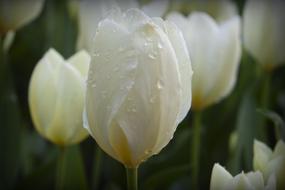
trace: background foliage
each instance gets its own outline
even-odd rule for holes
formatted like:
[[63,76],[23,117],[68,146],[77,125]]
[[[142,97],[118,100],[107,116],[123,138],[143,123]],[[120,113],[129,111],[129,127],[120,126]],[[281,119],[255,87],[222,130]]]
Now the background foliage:
[[[0,63],[0,119],[1,123],[0,132],[0,147],[1,151],[0,162],[0,189],[53,189],[55,185],[57,160],[60,155],[58,148],[41,137],[34,129],[30,117],[27,99],[27,92],[30,76],[36,63],[50,47],[55,47],[66,59],[74,53],[77,34],[77,18],[70,11],[68,1],[46,0],[44,8],[40,16],[30,24],[17,31],[13,44],[6,57],[1,50],[1,60],[7,64]],[[202,138],[199,183],[200,189],[208,189],[212,167],[215,162],[225,165],[234,175],[242,170],[247,171],[252,170],[252,145],[254,137],[272,146],[276,143],[275,126],[283,125],[280,119],[285,117],[285,66],[280,67],[270,74],[263,71],[250,55],[243,51],[238,80],[233,93],[223,101],[211,107],[204,112],[202,118]],[[90,137],[79,145],[69,147],[65,156],[64,177],[61,181],[67,189],[104,189],[117,190],[126,188],[125,171],[123,166],[99,150],[94,140]],[[154,156],[141,165],[139,172],[139,181],[140,189],[167,189],[171,190],[182,189],[189,189],[191,164],[190,164],[192,129],[192,119],[194,114],[191,110],[186,119],[180,125],[169,145],[158,155]],[[245,1],[236,1],[241,15],[244,2]]]

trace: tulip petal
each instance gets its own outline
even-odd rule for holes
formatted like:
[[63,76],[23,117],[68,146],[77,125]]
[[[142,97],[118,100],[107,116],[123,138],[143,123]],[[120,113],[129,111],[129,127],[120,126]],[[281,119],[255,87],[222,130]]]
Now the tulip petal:
[[276,179],[275,174],[272,174],[269,178],[267,184],[265,188],[265,190],[276,190]]
[[[63,59],[54,49],[50,49],[44,56],[37,65],[34,70],[32,74],[31,81],[29,87],[29,104],[33,121],[39,133],[45,136],[45,132],[49,126],[51,121],[54,116],[54,112],[56,103],[56,82],[53,76],[54,74],[54,70],[58,70],[59,66],[63,60]],[[46,97],[45,101],[40,100],[41,97]],[[44,76],[42,73],[43,70],[46,74]]]
[[91,59],[90,55],[86,52],[87,51],[81,50],[67,60],[67,62],[71,63],[71,65],[72,65],[80,72],[82,76],[87,76],[89,67],[89,63],[90,63]]
[[256,172],[250,172],[246,174],[246,176],[248,179],[252,187],[253,185],[254,189],[263,189],[265,185],[262,174],[262,173],[258,171]]
[[126,134],[132,153],[132,159],[136,162],[132,164],[138,164],[153,154],[159,152],[169,141],[172,137],[176,127],[176,119],[178,115],[181,95],[178,67],[177,61],[170,43],[167,37],[159,27],[151,23],[149,23],[144,25],[134,33],[134,37],[132,39],[136,45],[137,52],[139,50],[138,57],[139,65],[138,63],[137,72],[135,82],[132,88],[119,111],[116,119]]
[[255,140],[254,143],[254,156],[253,161],[254,169],[257,170],[264,171],[267,165],[272,154],[272,152],[270,148],[268,147],[263,143],[259,141]]
[[282,156],[285,157],[285,143],[281,140],[279,140],[274,149],[273,155],[272,156],[273,158],[278,156]]
[[214,78],[212,86],[208,90],[208,94],[205,98],[206,101],[205,104],[210,104],[218,101],[228,95],[232,90],[236,82],[238,72],[238,68],[241,55],[241,51],[240,28],[240,21],[239,17],[233,17],[233,18],[221,24],[220,27],[218,37],[217,35],[218,40],[216,43],[216,49],[218,50],[216,59],[217,63],[215,67],[219,67],[219,74]]
[[154,20],[164,31],[167,34],[173,48],[175,52],[178,62],[178,66],[180,74],[181,80],[182,94],[182,98],[180,112],[178,119],[178,123],[180,123],[185,117],[189,111],[191,106],[192,95],[191,90],[191,83],[192,75],[193,71],[192,70],[190,58],[188,52],[187,46],[184,40],[183,35],[179,29],[172,22],[168,21],[164,21],[160,18],[155,18]]
[[243,17],[244,23],[243,27],[244,41],[245,47],[248,52],[260,63],[270,68],[274,67],[279,64],[285,61],[285,56],[284,52],[285,46],[285,37],[284,33],[285,25],[285,13],[283,9],[285,6],[285,2],[281,0],[272,0],[274,1],[262,0],[258,1],[254,0],[248,0],[245,5]]
[[95,139],[102,149],[112,156],[119,160],[109,141],[109,135],[108,131],[114,117],[127,95],[134,82],[138,61],[131,43],[127,43],[129,40],[129,34],[127,30],[110,19],[106,19],[99,24],[95,38],[93,43],[95,48],[92,54],[92,60],[89,71],[88,78],[86,100],[86,107],[88,122],[92,128],[88,128],[91,134]]
[[[55,76],[57,83],[56,90],[57,96],[54,113],[55,113],[51,123],[46,132],[47,137],[54,142],[61,145],[70,144],[76,143],[76,142],[81,140],[87,136],[87,132],[83,129],[82,124],[82,112],[84,103],[85,81],[81,75],[79,71],[78,71],[68,63],[62,62],[59,67],[59,69]],[[75,139],[74,137],[79,137]]]
[[211,177],[210,188],[212,190],[221,190],[225,189],[225,188],[229,182],[233,179],[232,175],[225,170],[224,167],[223,167],[216,163],[213,168],[212,171]]

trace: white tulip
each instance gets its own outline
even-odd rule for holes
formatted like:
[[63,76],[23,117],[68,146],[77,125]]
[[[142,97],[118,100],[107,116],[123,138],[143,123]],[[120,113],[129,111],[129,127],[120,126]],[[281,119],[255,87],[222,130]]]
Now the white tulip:
[[16,30],[32,21],[34,19],[39,15],[42,9],[44,2],[44,0],[30,0],[26,1],[12,0],[1,0],[0,3],[0,33],[5,33],[9,31],[10,30]]
[[285,46],[285,14],[284,9],[285,5],[285,1],[281,0],[248,0],[245,6],[243,17],[243,25],[244,45],[247,51],[261,64],[265,67],[265,69],[271,70],[276,67],[280,64],[285,62],[285,56],[284,52]]
[[180,10],[184,12],[190,13],[194,11],[205,12],[212,16],[213,17],[218,21],[223,21],[232,17],[236,16],[238,13],[236,4],[233,1],[229,0],[187,0],[189,1],[182,0],[174,1],[172,7],[173,7],[172,11],[178,11]]
[[103,19],[108,16],[113,9],[119,8],[124,11],[131,8],[141,8],[147,15],[152,17],[157,16],[162,16],[166,11],[168,7],[168,0],[154,0],[144,6],[140,6],[137,0],[121,0],[123,1],[115,0],[98,0],[94,1],[90,0],[80,0],[79,23],[79,34],[77,44],[77,49],[83,49],[87,50],[91,53],[93,44],[92,43],[99,21]]
[[262,175],[259,171],[255,172],[243,173],[243,172],[233,177],[227,170],[218,164],[215,164],[213,168],[211,177],[210,190],[263,190],[275,190],[275,177],[271,176],[266,186]]
[[191,80],[192,72],[190,60],[182,34],[174,24],[168,21],[164,21],[160,18],[152,19],[137,9],[131,9],[122,14],[119,10],[113,12],[109,17],[100,22],[98,27],[93,45],[94,50],[89,72],[88,77],[86,100],[86,127],[102,149],[111,156],[122,163],[127,167],[136,167],[143,161],[155,154],[159,153],[162,148],[167,145],[172,138],[178,124],[186,115],[190,108],[191,102]]
[[29,87],[29,103],[32,119],[36,129],[40,134],[52,142],[61,146],[77,143],[86,138],[88,134],[83,127],[82,112],[83,112],[85,95],[87,74],[90,60],[90,56],[84,51],[80,51],[67,60],[65,61],[61,55],[53,49],[50,49],[38,63],[33,71]]
[[194,73],[192,87],[192,98],[193,96],[192,105],[193,109],[200,110],[219,101],[231,92],[235,84],[237,76],[239,63],[241,55],[240,24],[240,20],[238,16],[232,18],[219,24],[218,24],[209,16],[205,13],[196,12],[191,14],[187,17],[185,17],[179,13],[174,12],[167,16],[167,19],[174,22],[183,32],[191,59]]
[[263,143],[259,141],[255,140],[254,143],[254,157],[253,161],[254,169],[262,172],[266,180],[267,179],[273,174],[276,176],[277,182],[277,189],[281,190],[285,188],[285,184],[284,180],[285,174],[285,145],[283,141],[281,139],[276,145],[274,151],[271,150],[268,146]]

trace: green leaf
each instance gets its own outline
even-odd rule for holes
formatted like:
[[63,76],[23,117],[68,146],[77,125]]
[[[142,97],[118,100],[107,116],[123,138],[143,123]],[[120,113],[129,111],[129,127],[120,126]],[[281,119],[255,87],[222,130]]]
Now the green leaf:
[[173,183],[180,178],[184,176],[190,175],[190,166],[189,164],[187,165],[183,165],[179,166],[169,167],[154,174],[149,177],[145,182],[142,188],[140,189],[149,189],[147,190],[156,189],[165,189],[171,185]]
[[0,110],[0,119],[1,123],[0,128],[0,149],[2,153],[0,157],[0,166],[1,170],[0,179],[0,189],[4,189],[11,188],[14,184],[17,177],[19,165],[20,146],[21,132],[21,121],[18,103],[18,99],[14,89],[13,82],[9,65],[8,60],[8,52],[4,51],[2,42],[1,38],[0,49]]
[[284,141],[285,139],[285,123],[283,119],[276,113],[272,111],[265,109],[257,109],[257,112],[261,114],[272,121],[273,122],[275,127],[277,131],[276,133],[277,137],[281,137]]
[[249,90],[244,96],[241,103],[238,114],[237,119],[236,127],[237,139],[236,148],[229,162],[229,167],[232,173],[232,174],[236,174],[240,172],[243,170],[247,171],[252,169],[253,146],[254,136],[255,138],[256,124],[257,119],[255,108],[256,110],[256,104],[253,97],[252,90]]
[[57,164],[57,166],[60,171],[59,175],[57,177],[57,183],[60,183],[59,187],[60,186],[64,189],[75,189],[86,190],[87,188],[87,183],[83,161],[79,146],[80,145],[75,145],[73,146],[64,148],[63,152],[60,153],[59,157],[59,161]]

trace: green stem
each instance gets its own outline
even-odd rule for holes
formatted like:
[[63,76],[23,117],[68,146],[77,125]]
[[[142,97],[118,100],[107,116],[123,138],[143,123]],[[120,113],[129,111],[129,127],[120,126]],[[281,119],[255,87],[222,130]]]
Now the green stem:
[[66,149],[63,147],[61,147],[60,150],[60,154],[58,158],[57,168],[56,181],[56,188],[54,189],[58,190],[62,190],[64,189],[64,185],[63,181],[64,183],[65,173],[65,159]]
[[191,158],[192,166],[192,181],[193,189],[197,189],[198,185],[199,166],[200,165],[199,161],[200,157],[200,150],[201,126],[201,122],[202,112],[196,112],[194,116],[193,130],[192,147],[192,160]]
[[126,166],[127,182],[128,190],[138,190],[137,177],[137,168],[127,168]]
[[101,169],[103,153],[99,146],[96,146],[95,155],[93,171],[94,172],[93,175],[93,181],[94,179],[93,185],[93,189],[98,189],[98,185],[99,185]]
[[[261,94],[261,98],[260,107],[263,109],[269,109],[270,107],[270,90],[271,76],[270,72],[263,72],[262,78],[263,76],[263,82],[261,83],[263,86]],[[258,129],[258,136],[262,139],[267,139],[265,127],[266,127],[266,118],[264,117],[262,117],[260,121],[260,123]]]

